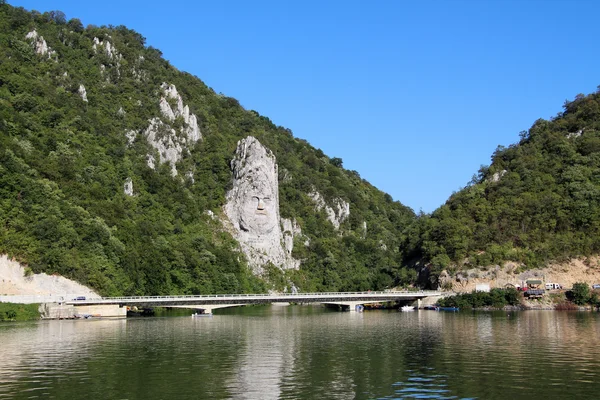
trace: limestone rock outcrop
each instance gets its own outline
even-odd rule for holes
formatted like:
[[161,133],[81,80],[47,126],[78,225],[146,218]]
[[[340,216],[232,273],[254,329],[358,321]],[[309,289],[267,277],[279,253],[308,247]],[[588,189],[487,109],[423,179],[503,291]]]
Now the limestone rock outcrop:
[[295,219],[293,220],[281,218],[281,225],[284,243],[284,247],[287,254],[290,258],[293,250],[294,241],[294,237],[301,236],[301,228],[297,223]]
[[83,84],[80,84],[80,85],[78,89],[78,93],[84,102],[88,102],[86,89],[85,88]]
[[26,34],[26,39],[29,39],[35,51],[38,55],[47,56],[50,60],[57,53],[49,47],[43,36],[39,35],[35,29]]
[[137,132],[134,130],[128,130],[130,131],[126,131],[125,134],[127,141],[127,145],[130,146],[133,144],[137,135]]
[[147,75],[146,71],[142,69],[142,64],[145,60],[144,56],[140,55],[134,64],[131,70],[132,75],[136,81],[140,82],[146,80],[147,76]]
[[[179,138],[175,130],[167,124],[163,123],[160,119],[155,117],[150,122],[148,128],[144,131],[144,135],[151,146],[158,151],[159,159],[160,164],[168,162],[171,166],[171,173],[173,177],[177,175],[176,163],[182,158],[183,148],[182,144],[185,144],[185,138]],[[148,160],[147,165],[154,170],[156,162],[153,155],[148,155]]]
[[501,170],[503,171],[496,172],[489,178],[485,181],[495,183],[500,181],[500,180],[507,172],[507,170]]
[[176,105],[173,110],[168,101],[163,97],[161,97],[160,104],[161,111],[165,117],[172,122],[178,117],[182,117],[184,121],[185,125],[183,132],[191,142],[195,142],[201,139],[201,133],[198,125],[197,118],[194,114],[190,114],[188,105],[184,106],[182,98],[179,94],[175,86],[175,85],[164,83],[160,86],[166,98],[174,100]]
[[333,200],[333,205],[331,206],[326,203],[322,195],[314,188],[308,195],[314,202],[317,209],[320,210],[324,210],[327,215],[327,219],[331,222],[336,230],[340,227],[341,223],[347,219],[350,215],[350,204],[342,199],[338,198]]
[[134,196],[133,187],[133,183],[131,178],[129,177],[128,177],[125,182],[124,185],[124,194],[128,196]]
[[[101,40],[94,36],[92,47],[95,53],[102,49],[106,55],[110,59],[110,63],[116,67],[117,76],[120,77],[120,68],[123,57],[118,51],[114,45],[107,39],[105,40]],[[106,67],[103,65],[101,65],[101,73],[104,73]]]
[[[162,117],[168,122],[163,122],[162,118],[156,117],[150,120],[149,125],[143,133],[150,145],[157,150],[160,164],[168,162],[171,166],[171,172],[173,176],[177,175],[176,163],[182,159],[184,150],[189,146],[202,139],[196,116],[190,113],[188,106],[183,104],[183,100],[177,91],[176,86],[163,83],[161,87],[163,94],[159,101],[159,105]],[[179,117],[183,118],[183,124],[178,132],[169,124]],[[155,158],[151,153],[147,157],[147,165],[154,170],[156,163]],[[126,132],[129,143],[131,144],[136,136],[131,131]],[[176,104],[172,107],[170,103],[169,99]]]
[[299,268],[299,261],[292,258],[293,236],[301,231],[295,222],[280,219],[279,208],[278,169],[275,157],[272,152],[263,146],[256,138],[250,136],[238,141],[235,157],[231,162],[231,167],[233,174],[233,188],[227,193],[224,211],[233,226],[233,234],[239,243],[255,274],[261,274],[265,265],[269,263],[284,269]]

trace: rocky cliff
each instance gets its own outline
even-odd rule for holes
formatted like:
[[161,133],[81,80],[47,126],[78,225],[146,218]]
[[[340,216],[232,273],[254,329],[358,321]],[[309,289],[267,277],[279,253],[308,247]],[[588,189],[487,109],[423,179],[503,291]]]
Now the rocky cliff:
[[[258,274],[262,273],[262,267],[269,263],[281,268],[298,268],[300,262],[292,258],[291,253],[293,246],[293,236],[300,233],[299,227],[294,229],[292,221],[280,219],[279,203],[278,168],[275,157],[272,152],[264,147],[256,138],[250,136],[238,141],[235,156],[231,162],[231,167],[233,175],[233,187],[226,195],[225,213],[231,222],[234,229],[233,233],[254,270]],[[283,233],[282,224],[286,229],[286,239]]]
[[[163,83],[161,87],[162,94],[159,103],[162,118],[168,120],[164,123],[161,117],[155,117],[149,120],[149,125],[143,133],[150,145],[155,149],[158,156],[159,163],[169,163],[171,167],[171,173],[174,177],[178,173],[176,165],[182,158],[185,152],[189,153],[190,147],[196,142],[201,139],[201,133],[197,121],[197,117],[189,112],[189,107],[185,105],[175,86],[171,84]],[[156,156],[152,153],[147,155],[147,163],[150,168],[154,169],[156,164]],[[182,118],[183,123],[178,131],[170,125],[178,118]],[[168,101],[174,101],[173,107]],[[128,132],[125,134],[129,137],[132,133]]]

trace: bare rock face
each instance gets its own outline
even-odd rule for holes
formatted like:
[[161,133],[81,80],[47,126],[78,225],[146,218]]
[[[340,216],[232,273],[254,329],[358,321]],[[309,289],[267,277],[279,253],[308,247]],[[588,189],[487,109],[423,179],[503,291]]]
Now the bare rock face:
[[161,111],[165,117],[171,121],[173,121],[178,117],[182,117],[184,121],[185,125],[183,132],[191,142],[195,142],[201,139],[201,133],[197,122],[197,118],[194,114],[190,114],[188,105],[184,106],[182,98],[179,94],[175,86],[171,84],[163,83],[161,87],[165,96],[169,99],[175,100],[176,105],[174,109],[173,109],[165,98],[161,97],[160,103]]
[[301,235],[301,229],[298,225],[295,219],[293,220],[281,218],[281,225],[284,242],[285,251],[287,255],[291,257],[293,249],[294,242],[294,238]]
[[101,297],[91,289],[76,282],[60,276],[52,275],[48,275],[44,273],[27,275],[26,269],[17,262],[10,259],[5,255],[0,255],[0,294],[13,295],[54,295],[58,296],[67,294],[82,295],[93,297]]
[[[177,175],[176,163],[182,158],[183,149],[182,144],[185,144],[185,139],[181,141],[175,130],[168,125],[164,123],[158,118],[153,118],[150,122],[148,128],[144,131],[144,135],[151,146],[157,150],[159,155],[159,162],[161,163],[169,162],[171,166],[171,173],[173,177]],[[150,155],[148,157],[148,166],[154,170],[155,165],[154,156]]]
[[[194,114],[190,114],[188,106],[183,104],[183,100],[177,91],[176,86],[163,83],[161,87],[163,94],[159,102],[162,118],[156,117],[150,120],[150,124],[143,134],[153,148],[157,150],[160,163],[170,162],[173,177],[177,174],[176,163],[182,159],[184,150],[197,141],[203,139],[197,122],[197,118]],[[182,118],[184,123],[178,132],[170,124],[178,117]],[[147,160],[147,165],[154,170],[156,161],[153,155],[148,155]],[[135,137],[130,131],[126,133],[127,137]],[[176,104],[172,107],[170,103],[169,99]],[[164,118],[167,122],[163,122]]]
[[581,129],[575,132],[569,132],[566,137],[568,138],[566,139],[570,139],[579,137],[584,133],[584,129]]
[[39,35],[35,29],[26,35],[26,39],[29,39],[35,51],[38,55],[47,56],[49,60],[57,53],[49,47],[43,36]]
[[326,204],[324,199],[320,193],[314,189],[308,195],[315,203],[317,209],[325,211],[327,215],[327,219],[331,222],[336,230],[340,227],[341,223],[345,220],[350,216],[350,206],[347,202],[340,198],[334,199],[332,206]]
[[142,64],[144,61],[144,56],[140,55],[134,64],[132,69],[131,71],[132,75],[136,81],[140,82],[146,80],[147,76],[147,75],[146,71],[142,69]]
[[130,131],[126,131],[125,134],[127,141],[127,145],[130,146],[133,144],[137,135],[137,132],[134,130],[128,130]]
[[[233,187],[227,194],[225,209],[225,213],[233,225],[235,236],[248,259],[256,274],[262,274],[263,266],[270,262],[274,265],[281,268],[298,268],[300,262],[291,258],[291,250],[293,246],[293,232],[299,233],[299,228],[289,220],[280,221],[278,186],[278,169],[275,158],[272,152],[264,147],[256,138],[250,136],[238,142],[235,156],[231,163],[233,174]],[[281,223],[283,222],[291,239],[284,239]]]
[[124,185],[124,194],[128,196],[134,196],[133,187],[133,183],[131,178],[129,177],[128,177],[125,182]]
[[88,102],[86,89],[85,88],[83,84],[80,84],[78,91],[78,92],[80,96],[84,102]]
[[499,181],[507,172],[506,170],[502,170],[493,174],[492,177],[487,180],[494,183]]
[[[103,41],[94,36],[92,47],[95,53],[103,50],[104,52],[111,61],[111,62],[116,68],[117,76],[121,77],[120,76],[120,68],[123,57],[118,51],[114,45],[107,39]],[[105,70],[101,68],[101,74]]]

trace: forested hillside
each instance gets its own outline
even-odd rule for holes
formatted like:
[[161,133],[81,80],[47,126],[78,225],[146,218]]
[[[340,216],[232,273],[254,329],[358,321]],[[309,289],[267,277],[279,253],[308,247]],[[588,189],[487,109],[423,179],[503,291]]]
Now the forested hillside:
[[[355,290],[378,289],[415,282],[416,272],[403,266],[407,228],[416,220],[413,212],[361,179],[357,172],[344,169],[340,158],[331,158],[255,111],[244,109],[237,100],[215,92],[196,77],[176,69],[154,48],[146,46],[144,36],[125,27],[86,26],[76,18],[68,20],[62,12],[40,13],[19,8],[0,3],[0,254],[8,254],[35,272],[55,273],[79,281],[106,295],[247,292],[281,290],[293,283],[302,290]],[[302,262],[299,269],[286,271],[272,265],[262,277],[253,276],[237,242],[223,225],[225,196],[232,184],[231,162],[239,139],[252,135],[275,154],[279,170],[280,216],[297,222],[304,236],[294,242],[293,256]],[[432,229],[422,246],[425,257],[447,254],[456,260],[490,237],[484,236],[463,248],[447,246]],[[469,191],[482,190],[495,184],[483,182],[494,171],[506,168],[510,171],[502,180],[514,180],[515,167],[509,165],[518,149],[508,149],[498,153],[494,164]],[[350,213],[335,227],[323,206],[316,207],[313,193],[318,192],[333,209],[336,202],[348,204]],[[593,142],[587,142],[588,130],[580,138],[562,140],[579,157],[593,158]],[[149,142],[149,126],[157,125],[156,143],[170,139],[177,162],[163,162],[163,153]],[[463,201],[460,193],[430,219],[428,225]],[[184,110],[165,123],[156,121],[166,109]],[[575,179],[590,177],[594,175],[584,167],[568,175]],[[446,252],[437,253],[425,245],[437,239]],[[192,139],[178,138],[183,131],[199,136]],[[590,201],[585,188],[580,201]],[[567,126],[566,131],[575,132],[582,127]],[[523,139],[535,143],[536,133]]]
[[578,95],[575,100],[565,102],[564,111],[549,121],[540,119],[527,131],[521,133],[519,142],[506,148],[501,146],[493,153],[491,166],[482,167],[469,185],[451,196],[447,202],[429,216],[422,216],[414,226],[406,244],[412,257],[431,261],[433,275],[448,267],[452,270],[468,267],[487,266],[515,260],[525,268],[537,268],[550,261],[560,261],[599,253],[600,243],[600,91],[587,96]]

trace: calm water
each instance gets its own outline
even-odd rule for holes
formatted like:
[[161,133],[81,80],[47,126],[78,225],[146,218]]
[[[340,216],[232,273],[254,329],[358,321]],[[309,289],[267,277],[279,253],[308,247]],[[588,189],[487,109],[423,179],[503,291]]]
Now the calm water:
[[473,399],[600,399],[600,315],[595,313],[536,311],[509,313],[448,313],[429,311],[409,313],[370,311],[361,314],[336,312],[317,307],[299,306],[284,307],[272,306],[223,310],[212,318],[193,318],[186,316],[139,318],[123,320],[51,321],[31,323],[0,324],[0,398],[109,399]]

